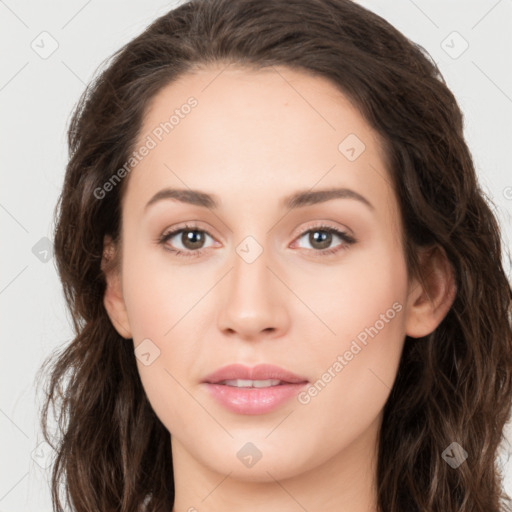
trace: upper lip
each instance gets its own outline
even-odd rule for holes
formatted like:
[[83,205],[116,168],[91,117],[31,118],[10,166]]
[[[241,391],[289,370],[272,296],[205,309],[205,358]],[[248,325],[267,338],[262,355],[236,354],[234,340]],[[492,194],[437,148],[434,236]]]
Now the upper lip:
[[261,364],[254,367],[250,367],[239,364],[231,364],[221,368],[206,376],[202,382],[207,383],[218,383],[227,380],[233,380],[237,379],[246,380],[260,380],[275,379],[287,383],[302,383],[308,381],[304,377],[298,376],[289,371],[277,366],[269,364]]

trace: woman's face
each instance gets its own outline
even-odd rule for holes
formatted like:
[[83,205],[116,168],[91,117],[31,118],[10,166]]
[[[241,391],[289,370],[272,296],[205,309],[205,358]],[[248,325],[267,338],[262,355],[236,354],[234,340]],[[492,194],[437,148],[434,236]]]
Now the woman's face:
[[[174,458],[242,479],[261,481],[290,477],[342,459],[352,469],[366,465],[374,453],[381,413],[395,379],[405,335],[414,330],[410,313],[414,282],[408,283],[398,207],[377,135],[347,99],[330,82],[282,67],[258,71],[235,68],[210,67],[184,76],[161,91],[151,103],[136,145],[137,163],[130,173],[122,208],[122,256],[120,298],[116,303],[114,286],[106,293],[106,306],[120,334],[133,339],[141,380],[154,411],[170,432]],[[231,373],[213,373],[234,364],[241,365]],[[273,365],[275,370],[251,372],[260,365]]]

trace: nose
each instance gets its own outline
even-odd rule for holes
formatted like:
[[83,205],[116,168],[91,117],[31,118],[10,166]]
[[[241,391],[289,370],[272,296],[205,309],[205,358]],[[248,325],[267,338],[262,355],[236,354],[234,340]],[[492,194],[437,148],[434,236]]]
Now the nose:
[[264,251],[253,261],[244,258],[236,252],[233,257],[233,267],[220,291],[218,307],[218,328],[225,335],[246,340],[255,340],[265,338],[278,338],[289,328],[289,316],[286,304],[288,290],[281,280],[275,275],[280,273],[267,255],[267,250]]

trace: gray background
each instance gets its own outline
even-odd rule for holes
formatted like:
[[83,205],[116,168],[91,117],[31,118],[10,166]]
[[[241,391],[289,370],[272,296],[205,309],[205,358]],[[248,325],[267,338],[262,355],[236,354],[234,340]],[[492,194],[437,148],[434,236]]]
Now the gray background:
[[[3,49],[0,71],[0,101],[2,121],[0,128],[1,156],[0,219],[3,237],[0,267],[0,305],[2,313],[2,355],[0,359],[0,512],[51,511],[47,480],[50,455],[41,438],[38,420],[40,398],[35,392],[34,375],[45,356],[71,339],[72,332],[51,253],[54,208],[62,183],[67,153],[65,132],[73,106],[100,63],[122,45],[140,33],[151,21],[171,8],[176,3],[161,0],[139,1],[65,0],[48,2],[0,0],[0,37]],[[366,0],[359,2],[384,17],[407,36],[427,49],[437,63],[465,114],[465,134],[474,157],[481,184],[496,206],[496,213],[502,226],[505,247],[509,248],[512,237],[512,176],[509,163],[512,140],[512,0],[445,1],[407,0],[387,1]],[[512,493],[512,461],[508,444],[500,459],[505,467],[508,493]],[[507,273],[511,275],[511,259],[505,254]],[[512,440],[512,431],[509,427],[508,439]]]

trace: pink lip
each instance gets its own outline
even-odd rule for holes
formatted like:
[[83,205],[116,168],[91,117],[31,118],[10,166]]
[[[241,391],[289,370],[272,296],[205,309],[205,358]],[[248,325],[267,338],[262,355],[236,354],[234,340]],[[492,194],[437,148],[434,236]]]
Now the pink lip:
[[218,383],[225,380],[241,379],[246,380],[258,380],[277,379],[287,383],[300,383],[307,382],[306,378],[298,376],[277,366],[268,364],[261,364],[251,368],[240,364],[233,364],[222,367],[209,375],[202,381],[208,383]]
[[[222,405],[231,411],[240,414],[263,414],[274,410],[294,396],[308,383],[306,379],[274,365],[262,364],[251,368],[238,364],[234,364],[223,367],[204,378],[203,383],[214,398]],[[222,381],[235,379],[250,380],[260,380],[275,379],[283,382],[279,385],[262,388],[239,388],[222,384]]]

